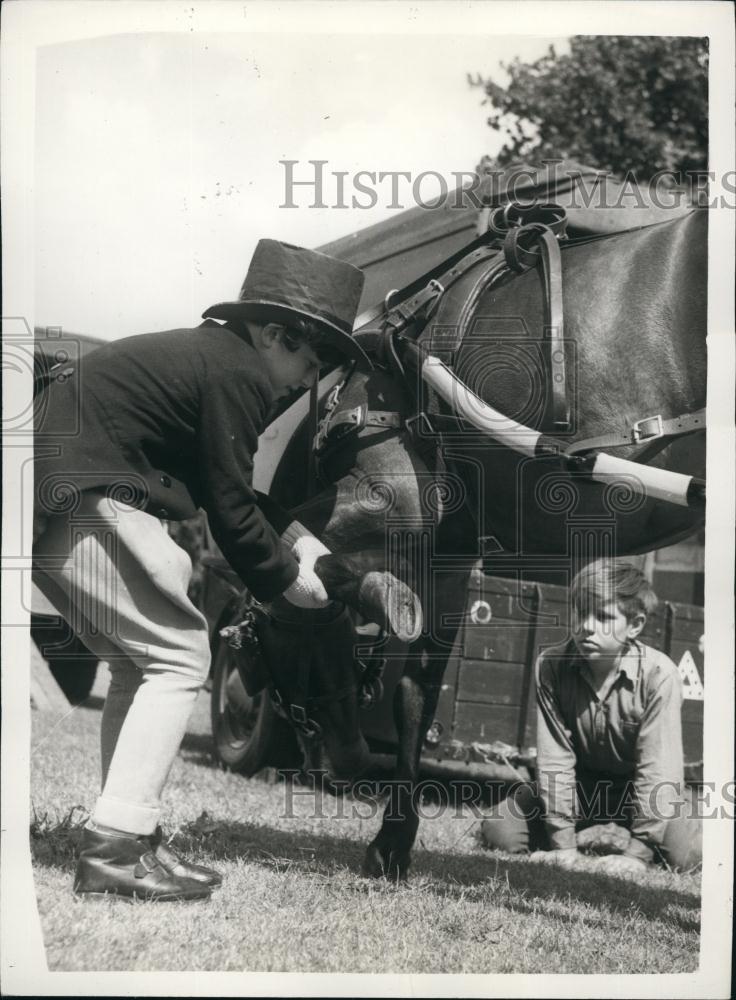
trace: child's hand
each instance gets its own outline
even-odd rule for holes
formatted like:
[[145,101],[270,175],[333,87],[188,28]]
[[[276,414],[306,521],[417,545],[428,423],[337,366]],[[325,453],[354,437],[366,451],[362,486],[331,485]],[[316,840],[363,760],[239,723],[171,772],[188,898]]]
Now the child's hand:
[[644,861],[634,857],[623,855],[609,855],[601,858],[594,863],[593,871],[613,875],[640,875],[644,873],[648,866]]
[[624,827],[611,822],[606,824],[597,824],[580,831],[577,835],[577,848],[585,853],[602,855],[623,854],[629,846],[631,839],[631,832]]
[[312,570],[300,565],[299,575],[283,595],[289,602],[300,608],[313,609],[326,607],[331,602],[321,581]]
[[544,851],[536,851],[529,855],[529,860],[535,863],[540,863],[557,866],[566,869],[571,869],[577,867],[582,859],[582,855],[578,852],[576,848],[569,848]]

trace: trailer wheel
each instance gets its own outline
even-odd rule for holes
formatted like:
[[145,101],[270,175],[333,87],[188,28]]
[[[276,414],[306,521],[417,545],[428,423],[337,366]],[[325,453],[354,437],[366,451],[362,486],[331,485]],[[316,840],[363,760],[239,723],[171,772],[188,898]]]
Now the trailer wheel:
[[242,684],[230,646],[217,635],[213,645],[211,707],[211,723],[217,756],[228,769],[250,776],[267,766],[296,768],[300,766],[301,756],[293,731],[286,721],[277,714],[266,691],[262,691],[253,697],[249,696]]

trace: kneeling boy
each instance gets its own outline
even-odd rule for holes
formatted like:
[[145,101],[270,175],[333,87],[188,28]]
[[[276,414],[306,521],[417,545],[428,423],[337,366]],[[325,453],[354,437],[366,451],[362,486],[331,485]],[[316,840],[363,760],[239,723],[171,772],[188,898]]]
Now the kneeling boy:
[[576,577],[571,586],[572,634],[568,643],[546,650],[536,664],[537,732],[537,786],[518,785],[484,823],[483,834],[487,845],[516,853],[542,848],[551,852],[549,859],[571,868],[579,858],[576,831],[593,824],[613,822],[630,830],[630,840],[622,857],[606,859],[607,870],[639,870],[652,861],[666,861],[672,868],[689,869],[701,861],[698,826],[682,798],[684,790],[681,727],[681,681],[676,666],[667,656],[637,640],[657,599],[644,575],[630,563],[603,560],[589,564]]

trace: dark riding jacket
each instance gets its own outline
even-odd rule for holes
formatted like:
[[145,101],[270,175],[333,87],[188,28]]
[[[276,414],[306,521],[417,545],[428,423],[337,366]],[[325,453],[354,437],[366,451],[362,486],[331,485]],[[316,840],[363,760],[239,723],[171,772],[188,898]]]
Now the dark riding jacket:
[[258,599],[268,600],[283,592],[298,576],[298,565],[260,509],[252,484],[253,459],[274,395],[260,358],[244,330],[209,320],[194,329],[180,329],[130,337],[106,344],[84,357],[74,371],[55,380],[39,398],[36,413],[35,472],[36,511],[47,514],[73,510],[80,491],[97,490],[164,520],[182,520],[193,516],[200,507],[206,511],[212,534],[228,562]]

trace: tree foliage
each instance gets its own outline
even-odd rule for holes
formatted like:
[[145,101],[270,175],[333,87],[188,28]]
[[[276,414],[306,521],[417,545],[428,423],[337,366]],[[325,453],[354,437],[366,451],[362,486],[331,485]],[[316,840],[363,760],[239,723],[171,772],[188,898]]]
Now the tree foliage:
[[577,36],[571,39],[569,54],[559,55],[551,45],[547,55],[528,65],[517,58],[503,67],[511,78],[505,87],[486,79],[482,84],[492,110],[487,123],[507,138],[495,161],[500,167],[515,160],[538,161],[555,158],[570,159],[619,174],[632,170],[641,181],[662,169],[680,173],[707,169],[708,105],[708,39],[682,37]]

